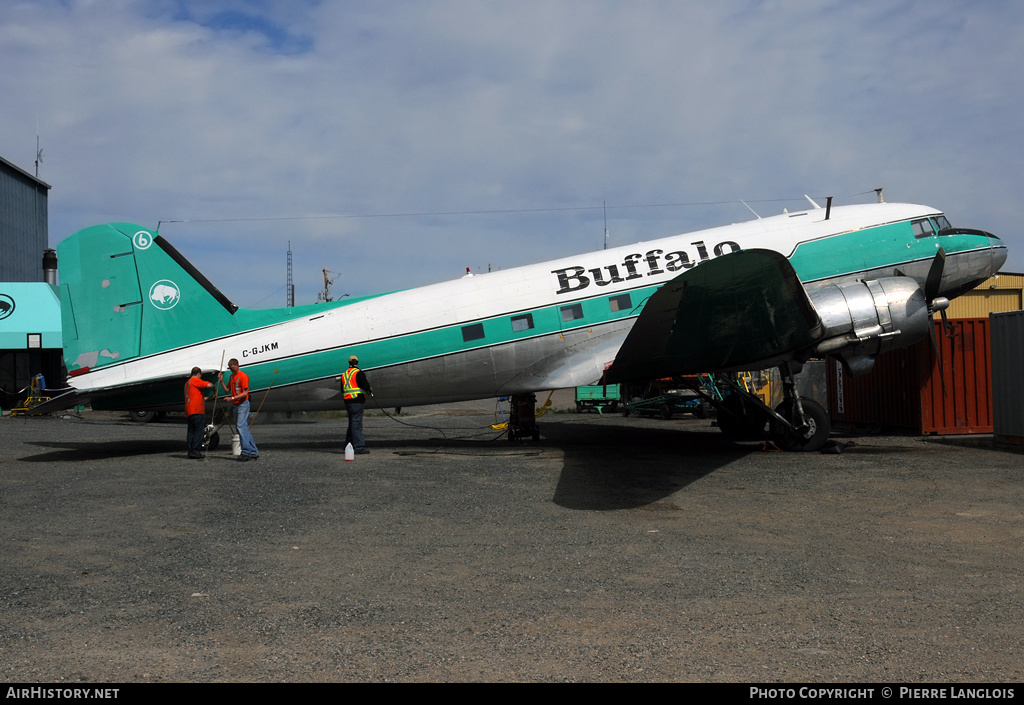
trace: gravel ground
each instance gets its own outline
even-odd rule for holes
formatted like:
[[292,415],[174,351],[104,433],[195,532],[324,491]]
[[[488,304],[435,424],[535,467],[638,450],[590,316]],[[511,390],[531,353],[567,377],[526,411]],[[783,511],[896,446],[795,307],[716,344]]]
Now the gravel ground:
[[343,418],[259,420],[253,431],[263,457],[256,463],[237,463],[224,446],[201,461],[186,460],[183,419],[140,426],[97,411],[70,418],[0,419],[0,679],[16,682],[441,681],[1011,682],[1024,678],[1022,634],[1024,555],[1024,464],[1020,455],[893,436],[838,437],[853,444],[837,455],[762,452],[760,444],[731,445],[707,421],[566,414],[544,416],[540,443],[497,441],[487,404],[406,410],[400,420],[370,415],[365,424],[372,453],[347,464],[342,457]]

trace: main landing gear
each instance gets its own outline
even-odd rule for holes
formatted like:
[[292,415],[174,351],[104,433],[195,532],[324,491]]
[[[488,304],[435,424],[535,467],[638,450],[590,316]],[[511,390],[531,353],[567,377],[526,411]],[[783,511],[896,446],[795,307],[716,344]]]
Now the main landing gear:
[[205,427],[203,445],[204,451],[214,451],[219,447],[220,439],[218,427],[210,424]]
[[540,439],[539,428],[535,422],[536,414],[536,397],[533,393],[511,395],[511,407],[508,425],[507,440],[512,441],[529,438],[535,441]]
[[718,384],[728,389],[728,395],[720,402],[709,399],[718,409],[718,426],[732,440],[755,440],[767,438],[783,450],[808,452],[818,450],[828,441],[831,426],[827,411],[818,403],[810,399],[802,398],[796,393],[791,364],[785,363],[779,367],[782,378],[784,400],[775,409],[771,409],[757,396],[744,389],[735,380],[719,375]]

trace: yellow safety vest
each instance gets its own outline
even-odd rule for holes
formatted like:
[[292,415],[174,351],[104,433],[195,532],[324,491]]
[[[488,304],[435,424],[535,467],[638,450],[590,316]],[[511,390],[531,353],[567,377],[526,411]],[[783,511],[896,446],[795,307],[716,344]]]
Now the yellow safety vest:
[[343,384],[344,400],[355,399],[360,395],[364,393],[358,385],[356,379],[357,375],[360,370],[356,367],[350,367],[342,374]]

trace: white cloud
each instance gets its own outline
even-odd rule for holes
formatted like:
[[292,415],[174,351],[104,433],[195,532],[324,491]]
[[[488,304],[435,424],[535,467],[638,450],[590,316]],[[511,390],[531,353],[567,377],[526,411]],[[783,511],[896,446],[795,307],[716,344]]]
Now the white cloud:
[[[605,200],[616,244],[743,219],[749,214],[737,199],[802,198],[803,192],[846,199],[884,185],[888,199],[923,202],[945,209],[956,224],[992,230],[1010,241],[1012,269],[1024,270],[1024,249],[1011,212],[1019,179],[1022,42],[1023,10],[1015,3],[906,2],[902,3],[456,2],[389,3],[195,2],[11,2],[0,19],[0,154],[22,166],[32,164],[37,117],[46,154],[40,177],[50,182],[51,242],[95,222],[253,218],[246,222],[169,224],[161,230],[228,295],[244,306],[260,301],[284,285],[284,251],[292,240],[299,302],[313,301],[323,267],[343,273],[337,284],[353,295],[426,283],[476,269],[514,266],[600,246]],[[300,216],[495,211],[586,208],[486,215],[288,220]],[[733,201],[725,207],[621,208],[625,205]],[[229,254],[246,262],[244,267],[224,266]],[[763,213],[781,210],[782,203],[757,206]]]

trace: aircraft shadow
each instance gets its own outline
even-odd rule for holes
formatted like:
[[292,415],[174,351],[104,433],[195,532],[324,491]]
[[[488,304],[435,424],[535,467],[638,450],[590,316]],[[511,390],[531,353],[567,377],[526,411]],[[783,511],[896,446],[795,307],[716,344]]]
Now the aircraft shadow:
[[178,452],[184,457],[183,441],[150,439],[142,440],[105,441],[91,442],[66,442],[40,441],[29,444],[51,450],[48,452],[19,458],[20,462],[43,463],[99,460],[125,457],[151,455],[165,455]]
[[[613,421],[603,423],[541,422],[541,441],[520,440],[509,444],[499,432],[481,431],[468,435],[431,435],[425,438],[371,438],[371,455],[413,456],[439,454],[474,456],[482,459],[498,455],[525,456],[550,456],[553,451],[562,453],[562,468],[552,500],[560,506],[573,510],[606,511],[647,506],[665,498],[709,474],[755,451],[757,446],[732,444],[716,427],[667,423],[663,429]],[[42,463],[96,461],[115,458],[164,455],[185,458],[184,438],[177,439],[131,439],[88,442],[76,441],[38,441],[31,443],[45,451],[20,458],[21,462]],[[258,432],[254,434],[262,452],[306,450],[343,456],[344,430],[333,436],[290,432],[288,438],[261,438]],[[221,449],[208,455],[208,460],[235,460],[223,452],[231,437],[221,433]]]
[[595,511],[616,510],[646,506],[671,495],[690,484],[752,452],[754,448],[733,444],[716,428],[705,427],[683,431],[674,426],[661,429],[624,425],[550,424],[542,427],[546,445],[560,447],[564,453],[564,464],[553,501],[564,508]]

